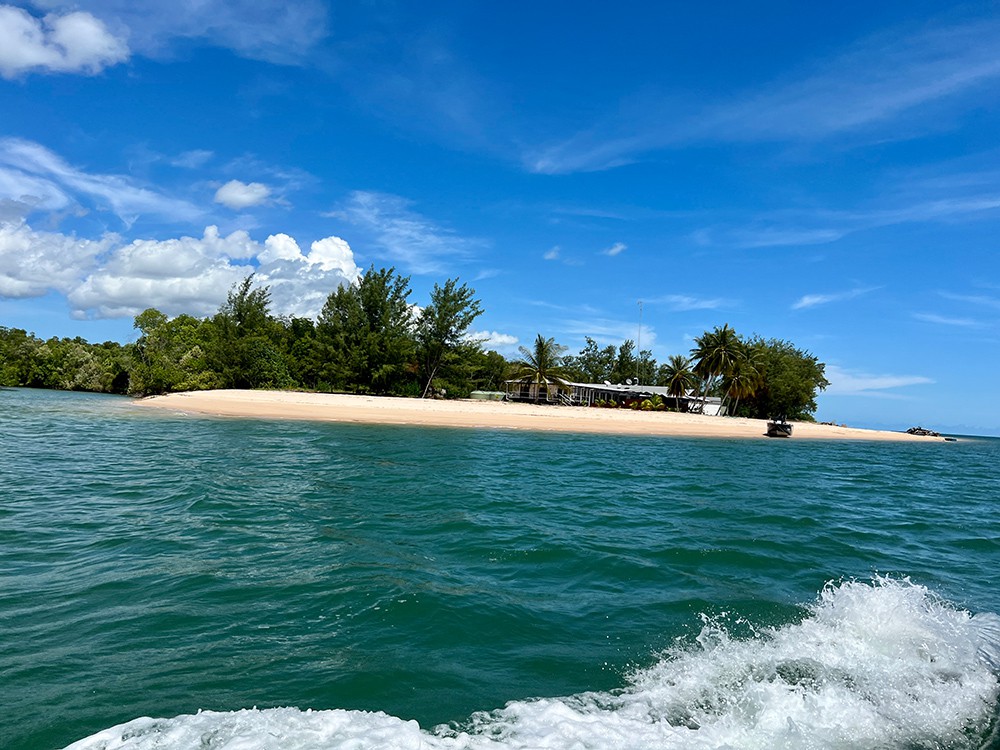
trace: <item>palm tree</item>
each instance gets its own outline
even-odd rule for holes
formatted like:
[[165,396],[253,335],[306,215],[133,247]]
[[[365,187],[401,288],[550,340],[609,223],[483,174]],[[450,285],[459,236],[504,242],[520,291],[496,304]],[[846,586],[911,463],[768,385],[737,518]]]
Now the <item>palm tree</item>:
[[726,324],[721,328],[717,327],[711,332],[706,332],[700,337],[694,339],[696,346],[691,352],[694,359],[694,372],[705,380],[706,385],[704,390],[706,395],[711,381],[721,376],[725,377],[731,374],[738,360],[742,355],[743,345],[735,331]]
[[535,384],[535,402],[538,402],[542,384],[546,387],[547,394],[553,381],[557,384],[564,384],[563,373],[561,369],[562,354],[567,348],[555,343],[554,338],[545,339],[538,333],[532,350],[523,347],[519,347],[522,358],[515,363],[518,369],[516,377],[524,382]]
[[679,354],[670,355],[667,364],[663,365],[660,375],[660,382],[668,388],[668,394],[676,399],[677,410],[680,411],[680,399],[684,396],[694,387],[696,380],[695,375],[691,368],[691,360]]
[[763,375],[761,371],[762,361],[758,351],[754,348],[743,346],[741,354],[737,359],[724,384],[724,392],[727,397],[735,400],[732,412],[734,416],[740,399],[753,396],[761,385],[763,381]]

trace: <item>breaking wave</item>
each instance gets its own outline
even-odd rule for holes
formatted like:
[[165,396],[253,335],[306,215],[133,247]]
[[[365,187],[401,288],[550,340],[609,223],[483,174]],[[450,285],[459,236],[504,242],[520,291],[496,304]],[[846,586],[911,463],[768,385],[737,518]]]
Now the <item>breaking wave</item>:
[[679,642],[658,656],[654,666],[634,672],[621,690],[509,702],[503,709],[475,714],[461,724],[429,728],[379,712],[285,708],[201,713],[165,719],[139,718],[74,743],[67,750],[185,750],[190,747],[223,750],[317,750],[331,748],[434,749],[569,748],[817,748],[979,748],[995,746],[1000,660],[1000,617],[991,613],[975,615],[944,602],[924,587],[903,579],[877,578],[870,583],[848,582],[827,585],[800,621],[768,629],[731,617],[706,618],[695,639]]

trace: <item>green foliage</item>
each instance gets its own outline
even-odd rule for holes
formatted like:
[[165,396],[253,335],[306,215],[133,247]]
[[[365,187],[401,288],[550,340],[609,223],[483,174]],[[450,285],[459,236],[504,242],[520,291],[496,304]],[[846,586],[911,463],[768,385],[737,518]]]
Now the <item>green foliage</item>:
[[362,277],[358,284],[341,287],[329,296],[319,317],[317,332],[324,358],[319,377],[336,388],[361,392],[388,393],[398,392],[415,374],[415,343],[413,335],[414,323],[408,298],[410,293],[409,278],[397,275],[394,268],[375,270],[373,265]]
[[593,338],[585,337],[586,345],[577,356],[569,356],[564,358],[564,369],[568,377],[578,382],[601,383],[607,381],[611,382],[615,361],[615,347],[611,345],[601,348]]
[[230,289],[226,302],[207,328],[206,347],[207,368],[217,373],[221,388],[286,388],[294,385],[281,350],[285,334],[284,326],[270,314],[270,292],[268,287],[253,288],[253,273]]
[[676,354],[670,356],[668,362],[658,368],[657,375],[657,384],[668,388],[669,395],[679,399],[692,391],[697,382],[697,378],[692,369],[691,361],[682,355]]
[[422,310],[416,325],[416,350],[424,385],[422,396],[426,397],[431,390],[435,377],[440,376],[446,380],[455,376],[469,355],[468,348],[479,349],[479,343],[465,341],[470,326],[483,311],[479,300],[475,299],[473,289],[464,284],[458,286],[458,279],[448,279],[443,287],[435,284],[432,291],[430,304]]
[[538,334],[531,350],[523,346],[519,348],[522,358],[515,363],[515,377],[534,385],[535,402],[539,400],[542,387],[551,395],[551,385],[565,382],[565,374],[561,367],[562,363],[562,355],[566,348],[556,343],[553,338],[545,338]]
[[738,414],[760,418],[784,417],[791,420],[812,420],[816,407],[816,394],[830,385],[825,376],[825,365],[809,352],[797,348],[789,342],[776,339],[765,340],[756,336],[747,345],[753,356],[760,377],[758,387],[739,407]]
[[136,316],[133,324],[141,333],[133,347],[129,391],[134,395],[149,395],[177,391],[221,387],[222,378],[210,365],[205,350],[211,350],[214,339],[211,324],[188,315],[181,315],[171,319],[158,310],[151,308]]
[[129,359],[127,350],[118,343],[108,342],[97,345],[91,344],[80,338],[68,339],[53,338],[43,341],[23,330],[0,327],[0,386],[20,386],[115,393],[124,393],[127,388]]

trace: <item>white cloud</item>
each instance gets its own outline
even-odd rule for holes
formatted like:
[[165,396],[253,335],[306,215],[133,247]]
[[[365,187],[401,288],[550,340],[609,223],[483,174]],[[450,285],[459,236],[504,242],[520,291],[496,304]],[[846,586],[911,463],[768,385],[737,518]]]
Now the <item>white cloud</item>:
[[[892,139],[941,127],[941,118],[929,116],[930,105],[947,99],[952,111],[961,111],[980,106],[981,99],[975,95],[1000,79],[1000,50],[994,41],[1000,33],[1000,21],[989,18],[951,27],[927,27],[915,33],[912,28],[872,36],[831,57],[815,61],[811,67],[748,90],[727,101],[704,106],[683,104],[666,97],[637,96],[618,107],[619,115],[590,126],[563,141],[526,153],[523,160],[529,170],[542,173],[562,173],[603,170],[635,162],[651,150],[682,147],[693,142],[747,142],[812,141],[865,131]],[[904,117],[909,128],[899,127]]]
[[39,206],[50,210],[64,207],[76,200],[92,201],[99,209],[110,209],[128,225],[139,216],[149,214],[176,220],[193,220],[201,216],[203,211],[189,202],[171,197],[139,185],[130,177],[111,174],[91,174],[70,165],[52,151],[34,142],[15,138],[0,138],[0,197],[23,201],[26,196],[37,196]]
[[257,256],[260,263],[258,278],[261,282],[270,286],[272,303],[275,309],[286,315],[315,318],[321,310],[329,294],[340,285],[357,282],[361,270],[355,265],[353,252],[347,242],[338,237],[333,236],[312,242],[309,254],[303,254],[295,240],[288,235],[280,234],[268,237],[264,244],[264,250]]
[[[101,17],[129,29],[132,48],[139,53],[154,56],[164,56],[170,53],[172,44],[178,39],[196,39],[206,44],[229,49],[243,57],[283,64],[299,64],[327,33],[328,10],[321,0],[297,0],[291,3],[280,0],[173,0],[167,3],[160,0],[84,0],[89,9]],[[81,4],[79,0],[31,0],[35,6],[45,9],[74,9]]]
[[470,332],[466,338],[470,340],[478,341],[486,349],[501,352],[500,353],[513,351],[519,343],[519,339],[515,336],[494,331],[484,331],[482,332]]
[[326,215],[345,219],[369,233],[386,258],[405,267],[409,271],[420,274],[444,272],[447,259],[468,258],[477,242],[462,237],[412,210],[410,202],[398,196],[375,192],[355,191],[340,209]]
[[24,223],[0,224],[0,298],[38,296],[53,290],[66,295],[75,317],[109,318],[131,317],[152,306],[169,315],[188,314],[206,317],[219,309],[233,283],[256,271],[258,282],[270,286],[274,314],[315,317],[330,293],[342,284],[355,282],[359,274],[350,245],[336,236],[314,241],[305,255],[291,236],[280,234],[269,236],[262,246],[241,230],[222,237],[215,226],[208,226],[201,237],[182,237],[163,240],[141,239],[125,244],[115,235],[107,234],[99,240],[83,240],[70,235],[34,231]]
[[1000,309],[1000,298],[986,295],[965,295],[946,292],[940,292],[941,296],[947,299],[974,305]]
[[25,73],[34,72],[97,74],[105,68],[128,59],[129,49],[124,39],[112,35],[102,21],[87,12],[77,11],[59,15],[52,12],[40,20],[20,8],[8,5],[0,5],[0,76],[10,79]]
[[621,242],[616,242],[610,247],[604,250],[603,253],[611,257],[614,257],[620,254],[627,249],[627,245]]
[[591,337],[600,344],[604,345],[613,344],[617,346],[625,340],[637,341],[643,350],[651,349],[655,346],[657,337],[654,329],[644,324],[640,326],[633,322],[626,322],[602,318],[593,318],[588,320],[579,319],[565,320],[561,321],[561,330],[570,335]]
[[829,395],[900,397],[899,394],[885,393],[890,390],[917,385],[932,384],[936,382],[927,377],[910,375],[875,375],[857,371],[848,370],[835,365],[826,364],[825,374],[830,384],[824,392]]
[[196,169],[203,166],[214,157],[214,151],[197,149],[183,152],[170,160],[170,164],[176,167],[188,169]]
[[804,309],[836,302],[850,300],[875,290],[875,287],[869,288],[856,288],[848,291],[828,294],[818,294],[804,295],[792,305],[792,309]]
[[663,304],[668,306],[671,311],[680,312],[699,310],[716,309],[732,304],[731,301],[721,298],[700,298],[687,295],[671,294],[643,301],[653,305]]
[[109,249],[117,239],[114,235],[107,235],[99,240],[85,240],[64,234],[35,231],[25,224],[0,224],[0,297],[14,298],[40,296],[52,290],[65,293],[74,287],[82,276],[95,266],[100,255]]
[[546,260],[551,261],[556,260],[560,258],[560,246],[554,246],[549,250],[544,253],[543,258]]
[[918,320],[935,324],[959,327],[979,327],[983,326],[983,322],[969,318],[962,318],[948,317],[930,313],[921,313],[913,313],[913,317]]
[[258,182],[246,183],[234,179],[219,188],[215,194],[214,201],[235,210],[239,210],[261,204],[270,197],[270,188]]

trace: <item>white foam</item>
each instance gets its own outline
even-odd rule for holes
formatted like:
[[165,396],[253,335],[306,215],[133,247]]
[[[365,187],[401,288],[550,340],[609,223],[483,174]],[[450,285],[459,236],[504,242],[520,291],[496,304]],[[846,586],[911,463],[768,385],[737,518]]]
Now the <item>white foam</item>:
[[978,747],[996,715],[999,686],[995,671],[1000,650],[1000,619],[995,614],[974,616],[940,601],[924,587],[902,580],[879,578],[869,584],[853,582],[827,586],[800,623],[757,631],[751,638],[732,638],[725,621],[706,621],[695,643],[679,643],[650,668],[636,672],[621,691],[512,702],[501,710],[473,715],[463,727],[426,729],[386,714],[355,711],[302,711],[292,708],[197,714],[166,719],[140,718],[75,743],[67,750],[182,750],[209,747],[219,750],[315,750],[331,748],[427,749],[620,748],[801,748]]

